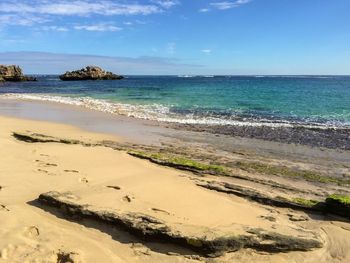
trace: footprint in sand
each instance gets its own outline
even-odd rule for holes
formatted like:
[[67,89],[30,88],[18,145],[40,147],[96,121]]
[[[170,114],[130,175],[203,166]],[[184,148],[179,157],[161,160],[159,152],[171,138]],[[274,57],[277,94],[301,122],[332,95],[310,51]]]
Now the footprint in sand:
[[49,171],[42,169],[37,169],[37,171],[51,176],[56,176],[56,174],[54,173],[50,173]]
[[87,180],[84,176],[83,178],[80,178],[79,181],[83,183],[88,183],[89,182],[88,179]]
[[276,222],[276,218],[270,215],[264,215],[260,216],[260,218],[267,220],[271,222]]
[[64,172],[69,173],[79,173],[79,171],[77,170],[71,170],[68,169],[64,170]]
[[23,233],[24,235],[25,236],[29,238],[35,238],[39,236],[40,234],[39,228],[35,226],[30,226],[25,228]]
[[128,195],[125,196],[121,199],[125,202],[129,202],[129,204],[132,200],[133,199],[135,198],[133,197],[131,197]]
[[152,211],[156,212],[165,213],[163,214],[171,215],[168,211],[156,208],[151,208]]
[[44,166],[49,167],[56,167],[59,165],[52,163],[44,163]]
[[37,159],[33,162],[36,162],[40,168],[37,169],[38,173],[39,172],[53,176],[57,175],[55,173],[51,173],[47,170],[45,169],[41,169],[44,168],[57,167],[58,165],[54,163],[51,163],[47,162]]
[[38,159],[34,161],[40,165],[38,166],[45,167],[57,167],[58,165],[54,163],[48,163],[44,161],[40,160],[39,161]]
[[10,212],[8,211],[10,211],[5,205],[1,204],[0,205],[0,211]]
[[105,187],[110,188],[116,190],[121,190],[121,187],[117,186],[107,186]]

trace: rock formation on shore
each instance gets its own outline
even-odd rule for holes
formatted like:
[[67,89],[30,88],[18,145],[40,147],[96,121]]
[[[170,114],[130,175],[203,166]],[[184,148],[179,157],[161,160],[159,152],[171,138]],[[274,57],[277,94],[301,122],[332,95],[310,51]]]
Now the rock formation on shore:
[[[322,248],[323,244],[318,234],[310,231],[298,230],[297,234],[287,234],[279,232],[287,230],[277,229],[275,233],[261,228],[257,228],[232,224],[231,228],[236,229],[239,234],[227,233],[223,233],[216,229],[207,227],[205,231],[198,226],[191,225],[192,230],[188,231],[189,227],[181,228],[185,224],[169,224],[165,221],[158,218],[143,213],[131,212],[122,212],[118,209],[102,208],[87,204],[81,204],[78,200],[73,201],[71,198],[82,199],[70,192],[63,193],[52,191],[40,195],[37,201],[42,205],[46,207],[58,208],[62,212],[64,216],[70,216],[76,219],[91,219],[98,223],[122,228],[130,233],[140,237],[144,240],[153,241],[163,241],[184,247],[197,252],[202,255],[209,257],[217,257],[222,255],[227,252],[237,251],[243,248],[249,248],[270,253],[297,251],[310,251],[317,248]],[[294,230],[290,229],[286,232]]]
[[119,80],[123,78],[123,76],[117,75],[110,72],[104,70],[99,67],[95,66],[87,66],[87,67],[80,70],[72,71],[68,71],[62,75],[59,76],[60,79],[64,81],[81,80]]
[[0,65],[0,81],[15,81],[13,82],[22,81],[36,81],[37,79],[33,77],[23,75],[22,69],[18,66],[14,65],[7,65],[9,66],[4,65]]

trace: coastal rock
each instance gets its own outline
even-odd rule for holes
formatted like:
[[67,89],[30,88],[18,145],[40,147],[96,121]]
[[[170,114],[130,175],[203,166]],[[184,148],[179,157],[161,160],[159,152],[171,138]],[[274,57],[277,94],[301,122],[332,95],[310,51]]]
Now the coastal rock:
[[317,211],[322,212],[324,208],[322,202],[319,202],[313,206],[306,203],[298,202],[294,200],[290,200],[280,196],[267,195],[260,191],[250,188],[243,187],[239,185],[235,185],[231,183],[211,181],[203,181],[205,180],[196,182],[196,185],[207,189],[223,193],[236,195],[237,196],[253,201],[266,205],[269,205],[277,207],[290,208],[295,210],[310,211]]
[[66,139],[57,138],[50,136],[45,135],[36,133],[24,132],[13,132],[13,137],[14,137],[18,140],[23,141],[29,143],[54,143],[73,144],[80,144],[88,146],[91,146],[89,145],[84,143],[76,140]]
[[18,66],[14,65],[7,65],[9,66],[4,65],[0,65],[0,81],[11,81],[15,82],[24,81],[34,81],[38,80],[36,78],[23,75],[22,69]]
[[99,67],[95,66],[86,66],[88,67],[79,70],[73,71],[68,71],[62,75],[59,76],[60,79],[64,81],[85,80],[118,80],[123,79],[123,76],[118,75],[114,74],[111,72],[105,71]]
[[[263,251],[272,253],[294,251],[307,251],[322,247],[323,243],[317,234],[307,231],[298,232],[298,235],[289,235],[258,228],[237,226],[239,229],[237,234],[229,233],[216,232],[216,229],[207,230],[206,234],[195,234],[182,230],[177,229],[170,225],[165,221],[143,213],[133,212],[123,212],[116,209],[101,208],[96,206],[82,203],[77,200],[71,200],[71,193],[63,193],[51,191],[40,195],[38,200],[42,205],[57,208],[63,213],[74,218],[91,219],[103,224],[120,227],[135,235],[140,237],[144,240],[173,243],[190,249],[205,256],[214,257],[224,254],[225,252],[236,251],[242,248],[251,248],[259,251]],[[203,231],[196,231],[200,233]]]
[[326,198],[326,212],[335,214],[346,217],[350,219],[350,197],[346,195],[336,194],[332,194]]

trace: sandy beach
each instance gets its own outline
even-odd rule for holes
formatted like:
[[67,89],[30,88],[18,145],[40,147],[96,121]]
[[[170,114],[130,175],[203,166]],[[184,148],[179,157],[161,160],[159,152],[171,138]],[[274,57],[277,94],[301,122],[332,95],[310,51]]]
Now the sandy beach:
[[165,0],[0,0],[0,263],[293,263],[350,263],[350,54],[349,49],[350,1],[297,1],[217,0],[197,1]]
[[[0,216],[1,231],[0,248],[0,262],[342,262],[348,262],[350,258],[350,222],[343,217],[310,209],[301,200],[314,200],[322,202],[326,196],[335,192],[348,193],[348,185],[345,181],[349,175],[349,153],[345,151],[315,148],[256,140],[253,148],[251,140],[163,128],[154,125],[125,120],[113,121],[119,128],[113,132],[96,133],[62,123],[62,120],[43,121],[38,117],[29,119],[2,116],[0,134]],[[280,167],[306,171],[320,172],[317,178],[326,178],[332,173],[336,181],[311,180],[299,172],[300,177],[281,176],[276,167]],[[142,130],[134,129],[129,138],[119,131],[142,126]],[[264,171],[261,166],[248,166],[251,162],[269,165],[270,170]],[[45,105],[54,111],[55,105]]]

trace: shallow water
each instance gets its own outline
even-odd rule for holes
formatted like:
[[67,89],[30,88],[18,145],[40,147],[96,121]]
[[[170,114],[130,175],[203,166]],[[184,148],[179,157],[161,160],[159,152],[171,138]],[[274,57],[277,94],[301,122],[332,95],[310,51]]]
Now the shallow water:
[[87,81],[65,82],[59,80],[57,76],[40,76],[38,82],[14,83],[1,84],[0,91],[0,97],[52,101],[85,107],[101,111],[146,119],[184,123],[201,124],[219,124],[284,126],[305,125],[346,127],[350,126],[350,76],[205,76],[130,76],[120,81]]

